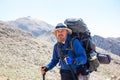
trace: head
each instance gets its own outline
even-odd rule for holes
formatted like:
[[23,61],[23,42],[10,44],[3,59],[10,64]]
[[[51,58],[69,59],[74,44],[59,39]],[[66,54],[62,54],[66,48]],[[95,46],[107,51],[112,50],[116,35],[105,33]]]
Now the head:
[[56,26],[54,31],[52,32],[56,37],[58,42],[60,42],[64,43],[67,37],[67,35],[72,33],[72,30],[66,27],[64,24],[60,23],[58,24],[56,25],[58,26]]

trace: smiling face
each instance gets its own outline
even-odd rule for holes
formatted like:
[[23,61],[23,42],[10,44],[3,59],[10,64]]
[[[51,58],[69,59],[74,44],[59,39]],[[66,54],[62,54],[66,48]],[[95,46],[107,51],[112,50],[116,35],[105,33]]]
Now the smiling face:
[[59,29],[55,31],[57,40],[59,42],[65,43],[65,42],[68,32],[66,29]]

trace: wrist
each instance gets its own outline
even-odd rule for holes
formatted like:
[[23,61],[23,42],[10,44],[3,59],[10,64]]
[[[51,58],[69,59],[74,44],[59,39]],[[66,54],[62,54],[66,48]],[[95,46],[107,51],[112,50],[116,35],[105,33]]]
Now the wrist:
[[47,70],[49,69],[45,66],[41,68],[44,69],[45,72],[49,71]]
[[47,73],[48,69],[45,65],[45,70]]

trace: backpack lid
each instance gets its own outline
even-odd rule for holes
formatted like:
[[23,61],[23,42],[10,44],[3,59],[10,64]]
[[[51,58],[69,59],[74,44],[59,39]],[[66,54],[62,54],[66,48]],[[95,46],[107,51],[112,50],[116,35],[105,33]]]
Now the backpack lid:
[[64,21],[64,25],[65,23],[69,29],[70,28],[73,32],[77,33],[82,32],[82,33],[86,32],[90,32],[89,31],[86,24],[84,22],[81,18],[68,18]]

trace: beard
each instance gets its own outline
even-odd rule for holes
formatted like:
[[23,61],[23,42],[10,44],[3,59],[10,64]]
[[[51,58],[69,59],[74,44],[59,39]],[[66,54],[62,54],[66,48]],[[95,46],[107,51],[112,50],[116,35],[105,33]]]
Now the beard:
[[60,42],[65,42],[66,38],[67,37],[61,34],[57,36],[57,41]]

